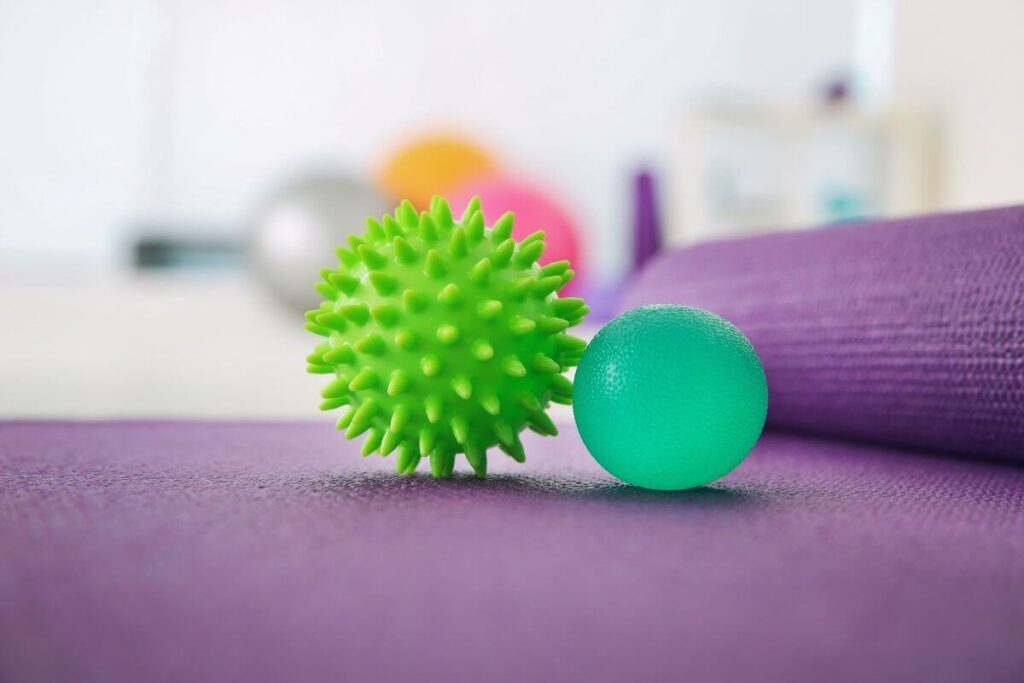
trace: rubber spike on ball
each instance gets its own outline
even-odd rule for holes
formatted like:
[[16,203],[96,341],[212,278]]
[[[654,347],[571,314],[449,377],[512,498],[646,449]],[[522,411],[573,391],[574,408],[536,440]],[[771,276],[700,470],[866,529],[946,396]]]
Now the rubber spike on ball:
[[578,362],[585,343],[566,332],[588,312],[581,298],[560,298],[558,292],[571,278],[570,263],[562,261],[542,266],[536,262],[546,246],[544,232],[536,232],[518,242],[512,238],[514,215],[506,212],[488,227],[479,198],[471,201],[460,219],[454,217],[446,199],[434,197],[427,211],[417,212],[413,205],[403,201],[392,215],[367,219],[365,232],[337,249],[338,266],[322,272],[317,288],[326,300],[307,316],[307,326],[320,340],[307,362],[310,373],[335,375],[323,391],[322,410],[343,409],[338,428],[350,439],[364,434],[362,454],[397,452],[396,470],[410,475],[424,458],[435,477],[451,477],[456,456],[461,454],[477,477],[486,477],[488,448],[496,447],[520,463],[526,458],[518,434],[527,428],[547,436],[558,433],[545,411],[551,402],[571,403],[572,383],[563,373]]

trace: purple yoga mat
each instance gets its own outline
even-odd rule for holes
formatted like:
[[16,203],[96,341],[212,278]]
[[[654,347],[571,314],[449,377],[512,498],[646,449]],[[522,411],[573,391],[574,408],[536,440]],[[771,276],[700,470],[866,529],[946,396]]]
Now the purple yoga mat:
[[1021,681],[1024,672],[1024,469],[768,433],[740,469],[712,488],[675,494],[634,489],[612,480],[590,459],[570,425],[557,440],[526,437],[527,465],[498,460],[488,481],[395,476],[391,460],[364,459],[327,424],[153,423],[0,423],[0,681],[473,681],[686,681],[744,683],[891,681]]
[[814,433],[1024,462],[1024,206],[1000,209],[839,226],[711,243],[665,253],[647,267],[624,297],[625,308],[652,303],[675,303],[709,309],[729,319],[748,335],[764,362],[770,393],[768,425]]

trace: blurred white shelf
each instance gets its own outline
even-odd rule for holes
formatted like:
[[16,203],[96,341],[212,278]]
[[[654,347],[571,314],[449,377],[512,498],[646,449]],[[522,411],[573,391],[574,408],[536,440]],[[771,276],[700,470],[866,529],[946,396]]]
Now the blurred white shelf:
[[682,118],[676,142],[669,195],[670,245],[770,231],[813,226],[857,218],[922,213],[937,207],[937,129],[930,115],[913,108],[889,108],[865,113],[849,107],[777,107],[709,106],[689,109]]

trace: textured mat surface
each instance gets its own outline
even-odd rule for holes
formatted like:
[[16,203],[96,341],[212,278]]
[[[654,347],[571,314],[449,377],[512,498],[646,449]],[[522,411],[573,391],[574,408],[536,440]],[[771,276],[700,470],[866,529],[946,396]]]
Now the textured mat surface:
[[626,307],[647,303],[676,303],[709,309],[729,319],[748,335],[763,359],[770,388],[769,424],[822,434],[1024,461],[1024,206],[995,210],[930,216],[710,243],[662,255],[644,271],[625,298]]
[[388,461],[362,459],[328,427],[317,424],[120,423],[0,423],[0,681],[444,680],[457,681],[627,680],[760,681],[1021,681],[1024,665],[1024,469],[769,434],[741,468],[716,487],[679,494],[645,492],[617,484],[598,470],[569,428],[558,440],[527,440],[528,465],[509,463],[487,482],[394,477]]

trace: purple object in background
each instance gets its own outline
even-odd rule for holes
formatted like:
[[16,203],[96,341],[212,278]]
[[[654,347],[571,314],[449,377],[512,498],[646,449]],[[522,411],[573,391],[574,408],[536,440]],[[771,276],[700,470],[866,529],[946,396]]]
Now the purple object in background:
[[624,308],[651,303],[674,303],[708,309],[729,319],[749,336],[764,364],[770,391],[768,425],[833,436],[1024,462],[1024,206],[1001,209],[920,217],[708,243],[663,254],[649,265],[624,296]]
[[661,250],[661,229],[656,197],[654,178],[649,171],[644,170],[636,174],[634,178],[634,213],[633,236],[633,273],[639,272],[647,262]]
[[492,479],[444,481],[393,475],[391,460],[359,458],[357,444],[342,441],[330,424],[156,423],[0,423],[0,681],[518,681],[686,681],[742,683],[893,681],[1020,681],[1024,669],[1024,469],[768,433],[740,469],[714,487],[679,493],[643,491],[614,481],[590,458],[570,425],[556,441],[525,436],[530,468],[495,459]]

